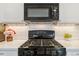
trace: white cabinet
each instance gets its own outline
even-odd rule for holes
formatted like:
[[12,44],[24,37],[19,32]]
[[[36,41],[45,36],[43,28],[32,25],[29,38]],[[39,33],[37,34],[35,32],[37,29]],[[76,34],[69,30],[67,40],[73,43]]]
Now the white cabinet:
[[14,48],[9,49],[11,48],[0,48],[0,56],[18,56],[18,49]]
[[59,8],[59,15],[60,19],[59,17],[60,21],[60,22],[69,23],[79,23],[79,3],[60,3]]
[[0,3],[0,22],[19,22],[23,21],[23,16],[24,12],[23,8],[24,10],[24,4],[22,3]]
[[68,48],[66,49],[67,51],[67,56],[79,56],[79,48]]

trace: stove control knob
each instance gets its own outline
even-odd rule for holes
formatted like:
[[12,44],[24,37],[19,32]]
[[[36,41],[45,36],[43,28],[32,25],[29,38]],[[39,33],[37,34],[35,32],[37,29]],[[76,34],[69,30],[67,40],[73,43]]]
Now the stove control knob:
[[26,50],[28,51],[24,51],[24,55],[27,56],[33,56],[34,54],[34,52],[30,50]]
[[60,56],[65,56],[66,54],[66,49],[64,48],[57,48],[56,51],[57,55]]

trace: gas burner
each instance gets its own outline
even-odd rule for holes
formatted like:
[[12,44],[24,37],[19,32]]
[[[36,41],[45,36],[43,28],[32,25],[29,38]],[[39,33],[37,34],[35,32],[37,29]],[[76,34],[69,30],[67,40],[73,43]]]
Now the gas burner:
[[61,44],[56,41],[52,39],[32,39],[34,40],[31,39],[29,40],[22,45],[21,48],[28,47],[48,47],[46,46],[51,47],[58,48],[59,47],[63,47]]

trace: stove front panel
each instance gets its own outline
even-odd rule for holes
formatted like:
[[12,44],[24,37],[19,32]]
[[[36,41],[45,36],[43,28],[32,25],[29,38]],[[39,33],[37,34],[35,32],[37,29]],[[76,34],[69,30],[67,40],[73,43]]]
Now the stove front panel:
[[46,47],[47,48],[41,47],[33,47],[29,48],[19,48],[18,51],[18,55],[21,56],[65,56],[66,54],[66,48],[58,48]]

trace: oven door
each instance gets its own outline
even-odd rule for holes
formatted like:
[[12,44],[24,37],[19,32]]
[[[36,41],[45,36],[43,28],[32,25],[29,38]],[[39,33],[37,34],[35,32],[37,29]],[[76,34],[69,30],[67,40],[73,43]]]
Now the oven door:
[[21,56],[56,56],[57,54],[56,55],[56,50],[53,48],[45,48],[41,47],[43,48],[30,48],[32,49],[28,48],[30,49],[24,48],[19,48],[19,49],[18,52],[19,50],[18,55]]
[[27,48],[19,48],[18,51],[18,56],[34,56],[34,50]]

